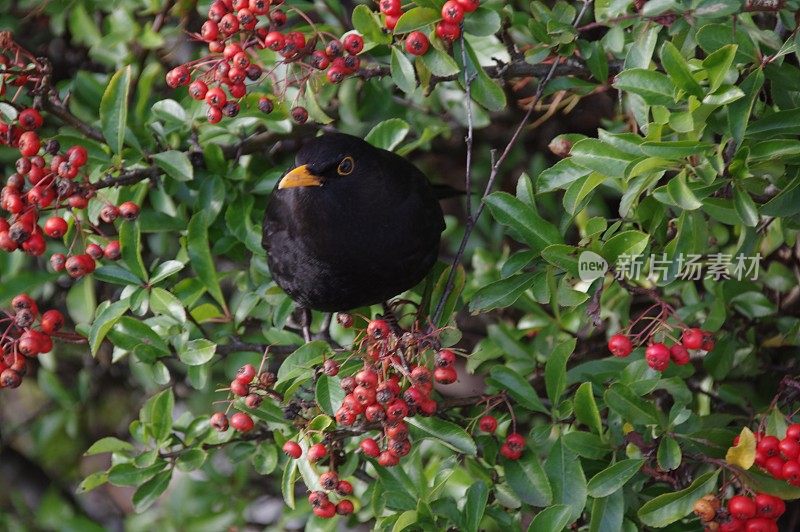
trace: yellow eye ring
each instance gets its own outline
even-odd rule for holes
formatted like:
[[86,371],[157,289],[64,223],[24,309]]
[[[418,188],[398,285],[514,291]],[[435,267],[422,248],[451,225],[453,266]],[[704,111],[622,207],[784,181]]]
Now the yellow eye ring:
[[342,176],[350,175],[354,169],[355,165],[352,157],[347,156],[340,162],[337,168],[337,173]]

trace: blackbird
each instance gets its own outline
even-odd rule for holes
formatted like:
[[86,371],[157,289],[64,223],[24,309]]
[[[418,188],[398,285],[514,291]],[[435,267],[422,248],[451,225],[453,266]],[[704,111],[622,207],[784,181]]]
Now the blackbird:
[[438,199],[453,195],[453,189],[431,185],[423,173],[406,159],[389,151],[377,148],[357,137],[340,133],[328,133],[308,141],[296,155],[296,166],[279,181],[270,198],[264,221],[262,246],[267,250],[269,267],[273,278],[295,302],[305,308],[328,312],[343,311],[383,302],[414,286],[424,278],[437,259],[440,236],[445,226]]

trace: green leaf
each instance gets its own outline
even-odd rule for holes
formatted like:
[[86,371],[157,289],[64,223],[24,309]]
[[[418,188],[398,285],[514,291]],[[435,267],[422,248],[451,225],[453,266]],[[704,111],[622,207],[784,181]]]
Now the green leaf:
[[140,486],[133,495],[132,500],[135,512],[140,513],[149,508],[168,487],[172,476],[172,469],[161,472],[157,475]]
[[725,77],[733,62],[738,46],[734,44],[729,44],[710,54],[704,59],[702,64],[706,71],[709,83],[709,92],[713,93],[720,87]]
[[391,151],[399,145],[407,135],[410,130],[409,124],[404,120],[397,118],[393,118],[381,122],[371,129],[369,133],[364,138],[365,141],[376,147]]
[[97,280],[102,282],[116,284],[124,286],[131,285],[137,286],[142,284],[142,280],[133,274],[128,270],[116,264],[111,264],[100,267],[93,273],[93,277]]
[[108,337],[114,345],[130,352],[134,352],[141,346],[151,350],[154,357],[170,355],[170,350],[165,340],[148,325],[139,319],[123,316],[117,322],[112,329],[108,333]]
[[558,440],[552,447],[544,467],[553,489],[553,503],[567,505],[570,509],[570,516],[568,522],[571,523],[578,519],[582,513],[587,499],[587,485],[581,463],[577,456],[565,447],[562,440]]
[[728,124],[729,124],[731,136],[735,140],[737,149],[741,145],[749,122],[753,106],[764,81],[764,74],[762,69],[757,69],[742,81],[739,87],[745,94],[746,97],[738,100],[730,104],[727,109]]
[[156,314],[169,316],[179,323],[186,323],[186,311],[180,300],[170,293],[162,288],[156,287],[151,290],[150,303],[152,311]]
[[774,478],[753,468],[746,471],[736,468],[737,471],[749,488],[757,492],[764,492],[788,501],[800,499],[800,487],[794,486],[783,480]]
[[641,459],[628,459],[616,463],[599,472],[589,481],[587,486],[589,495],[594,498],[605,497],[615,492],[623,487],[641,468],[645,461]]
[[545,169],[539,175],[536,182],[538,192],[543,193],[565,188],[573,182],[589,174],[591,169],[578,165],[570,156]]
[[170,260],[162,263],[155,269],[149,282],[150,285],[156,284],[182,270],[185,266],[182,262],[175,260]]
[[563,243],[563,238],[557,228],[542,218],[529,206],[510,194],[503,192],[495,192],[486,197],[485,201],[493,217],[502,224],[510,227],[535,251],[540,251],[549,245]]
[[475,443],[470,435],[462,428],[454,423],[435,417],[422,417],[416,416],[405,419],[409,426],[417,429],[422,437],[435,439],[457,452],[472,456],[477,455],[477,449]]
[[623,522],[625,508],[624,499],[624,493],[620,490],[607,497],[594,500],[591,510],[591,518],[589,532],[615,532],[623,530],[622,526]]
[[662,437],[662,438],[657,451],[657,459],[659,466],[662,470],[669,471],[675,470],[681,464],[682,458],[682,454],[680,446],[674,438],[667,436]]
[[602,249],[602,256],[612,265],[616,262],[619,257],[623,255],[635,256],[641,254],[647,246],[649,237],[647,234],[633,230],[619,232],[605,242]]
[[192,216],[188,226],[187,249],[192,267],[211,295],[227,313],[227,306],[218,280],[213,258],[209,248],[208,230],[203,212],[201,211]]
[[417,86],[417,82],[412,62],[395,46],[391,46],[391,55],[390,70],[393,82],[405,93],[409,94],[413,93]]
[[483,481],[479,480],[469,487],[466,492],[464,508],[464,518],[465,530],[468,532],[477,532],[485,510],[488,499],[488,489],[486,485]]
[[535,281],[538,274],[528,273],[517,274],[503,279],[490,283],[478,289],[472,297],[469,306],[471,312],[482,311],[486,311],[498,308],[510,307]]
[[597,434],[602,434],[603,427],[599,411],[593,393],[591,382],[584,382],[577,389],[573,398],[575,415],[578,422],[582,423],[591,429]]
[[566,387],[566,368],[569,357],[574,351],[576,344],[575,338],[571,338],[555,346],[548,359],[545,366],[545,381],[547,394],[551,401],[551,404],[555,407],[559,402]]
[[441,19],[441,13],[435,9],[423,7],[415,7],[405,12],[397,21],[394,31],[396,35],[410,32],[427,26]]
[[698,98],[702,98],[703,92],[699,84],[693,76],[688,66],[687,60],[683,57],[678,49],[670,42],[666,42],[661,50],[661,63],[677,87]]
[[694,503],[701,497],[715,490],[719,470],[706,473],[696,478],[688,488],[675,492],[663,494],[652,499],[643,504],[638,511],[639,519],[646,525],[661,528],[671,524],[687,516],[692,510]]
[[76,493],[79,494],[85,493],[94,489],[108,482],[108,471],[96,471],[84,478],[76,489]]
[[178,181],[184,182],[192,180],[194,176],[193,172],[193,168],[188,156],[185,152],[173,150],[169,150],[153,155],[153,159],[157,165],[166,172],[166,174]]
[[641,96],[645,102],[651,105],[663,105],[668,106],[674,103],[675,86],[669,77],[664,74],[655,71],[642,68],[632,68],[621,72],[616,77],[613,84],[615,88]]
[[326,342],[322,341],[314,341],[303,345],[286,358],[278,369],[277,377],[279,383],[294,378],[307,371],[310,378],[313,365],[321,363],[324,354],[330,354],[330,348]]
[[486,37],[494,35],[501,29],[502,20],[499,14],[493,9],[482,6],[463,18],[464,32],[473,35]]
[[217,344],[203,338],[188,341],[178,353],[179,359],[185,364],[189,366],[197,366],[202,365],[210,361],[213,357],[216,351]]
[[570,152],[570,159],[579,165],[609,177],[621,177],[625,175],[625,171],[628,166],[636,157],[598,139],[592,138],[586,138],[575,143]]
[[702,153],[712,148],[712,144],[693,141],[646,141],[638,146],[644,154],[650,157],[657,157],[665,159],[679,159]]
[[583,250],[582,248],[561,244],[556,244],[546,247],[541,251],[541,255],[546,261],[576,277],[579,277],[579,257]]
[[[490,111],[500,111],[506,107],[506,99],[504,90],[492,79],[488,75],[480,65],[477,55],[468,42],[460,40],[454,44],[454,56],[461,70],[459,77],[459,83],[465,89],[465,75],[472,80],[470,87],[470,93],[473,100]],[[466,53],[466,65],[463,64],[463,57],[461,51],[462,41],[465,45]]]
[[340,385],[340,379],[337,377],[330,377],[326,375],[321,375],[318,380],[316,385],[315,392],[316,402],[324,412],[332,416],[339,409],[346,394]]
[[519,405],[532,411],[544,413],[548,413],[532,386],[521,376],[516,372],[510,368],[505,366],[495,366],[491,368],[489,382],[499,388],[506,389]]
[[537,513],[529,525],[528,532],[560,532],[572,522],[571,516],[572,512],[570,506],[559,504],[548,507]]
[[132,71],[132,67],[129,65],[118,71],[112,76],[101,97],[99,112],[101,129],[108,144],[115,153],[120,154],[123,148],[127,124],[128,104]]
[[164,441],[171,435],[172,429],[172,417],[174,405],[174,399],[172,388],[167,388],[150,398],[142,407],[140,411],[140,420],[149,434],[158,442]]
[[772,199],[766,203],[762,205],[761,210],[764,215],[771,216],[791,216],[800,212],[800,177],[796,177]]
[[191,448],[181,452],[176,461],[176,465],[181,471],[188,472],[197,470],[204,464],[209,454],[205,450],[198,448]]
[[746,137],[769,138],[788,135],[796,136],[800,133],[800,108],[778,111],[763,117],[749,124],[746,130]]
[[748,192],[739,186],[734,186],[734,206],[743,224],[749,227],[754,227],[758,224],[759,220],[758,208],[750,196]]
[[[466,273],[463,265],[459,264],[456,268],[456,273],[454,277],[452,290],[443,304],[442,308],[441,317],[436,325],[440,327],[445,327],[452,318],[454,312],[466,282]],[[448,265],[441,273],[435,284],[431,293],[431,314],[433,314],[438,304],[444,293],[452,267]]]
[[384,33],[379,21],[378,15],[367,6],[362,4],[356,6],[353,10],[351,18],[353,26],[365,39],[367,43],[388,44],[391,40],[390,35]]
[[427,53],[420,58],[429,71],[435,76],[444,77],[456,74],[460,71],[459,66],[451,56],[435,47],[432,46]]
[[138,221],[134,222],[126,221],[120,224],[119,234],[119,238],[121,249],[121,254],[122,260],[129,270],[142,281],[148,281],[147,272],[141,256],[141,251],[142,247],[140,230]]
[[604,395],[605,401],[608,406],[622,417],[624,421],[634,424],[647,425],[653,425],[658,424],[658,418],[656,410],[652,403],[646,401],[636,395],[626,385],[619,383],[615,383],[608,389]]
[[[562,202],[566,211],[571,215],[574,216],[586,206],[591,198],[595,189],[607,179],[605,175],[596,172],[592,172],[587,176],[580,178],[570,185],[564,195]],[[577,272],[577,261],[575,269]]]
[[519,499],[527,504],[537,507],[549,506],[552,502],[553,494],[548,478],[535,453],[525,452],[519,460],[513,461],[509,460],[504,463],[505,475],[509,486]]
[[110,330],[123,314],[129,310],[129,299],[123,299],[106,307],[97,317],[92,324],[89,331],[88,340],[92,356],[96,356],[102,342]]
[[284,501],[289,508],[294,509],[295,507],[295,499],[294,488],[297,476],[297,462],[294,460],[287,460],[283,471],[281,483],[281,489]]
[[163,470],[168,464],[164,461],[159,461],[152,465],[144,468],[138,468],[132,463],[121,463],[113,466],[108,472],[108,481],[115,486],[137,486],[141,484]]
[[[703,206],[703,205],[686,182],[685,174],[682,173],[670,179],[666,186],[666,192],[669,199],[666,203],[671,203],[680,207],[685,210],[695,210]],[[658,195],[658,189],[654,192],[654,196],[661,199]]]
[[94,443],[84,454],[84,456],[88,456],[105,453],[114,452],[130,452],[134,450],[133,445],[127,442],[114,437],[105,437]]

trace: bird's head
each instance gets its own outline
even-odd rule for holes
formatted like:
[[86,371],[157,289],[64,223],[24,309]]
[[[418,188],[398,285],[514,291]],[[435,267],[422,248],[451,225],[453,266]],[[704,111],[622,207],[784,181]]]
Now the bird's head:
[[360,138],[340,133],[330,133],[313,139],[303,146],[296,156],[296,166],[285,175],[278,184],[278,189],[287,189],[301,187],[317,187],[329,185],[339,182],[345,182],[362,178],[369,173],[370,166],[374,164],[373,158],[367,157],[369,150],[376,150]]

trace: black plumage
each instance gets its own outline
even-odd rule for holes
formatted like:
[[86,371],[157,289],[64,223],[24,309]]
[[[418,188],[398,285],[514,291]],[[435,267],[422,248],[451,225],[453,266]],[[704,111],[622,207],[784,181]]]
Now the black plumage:
[[376,148],[359,138],[339,133],[330,133],[310,140],[296,155],[296,167],[285,175],[273,192],[266,210],[262,244],[268,254],[268,262],[273,279],[298,303],[304,307],[328,312],[348,310],[385,301],[416,285],[423,279],[436,261],[441,233],[446,225],[437,198],[446,195],[434,189],[422,172],[404,158],[386,150]]

